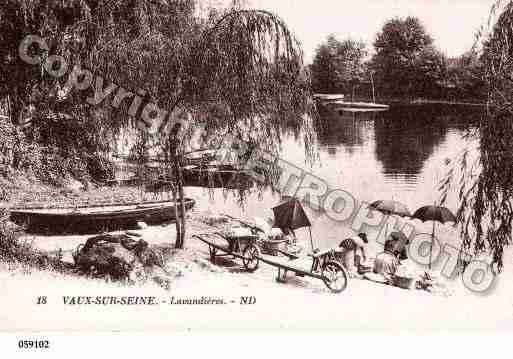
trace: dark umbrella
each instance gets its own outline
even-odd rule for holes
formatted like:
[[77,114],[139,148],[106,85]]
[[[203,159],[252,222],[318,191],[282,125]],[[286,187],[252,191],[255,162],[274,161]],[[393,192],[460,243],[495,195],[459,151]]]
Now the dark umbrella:
[[[275,228],[288,229],[294,230],[300,228],[307,227],[311,227],[311,224],[301,204],[297,199],[293,198],[286,198],[288,199],[272,209],[274,213],[275,220],[274,225]],[[313,251],[313,243],[311,234],[310,230],[310,239]]]
[[429,221],[436,221],[444,224],[448,222],[457,222],[456,216],[448,209],[444,207],[439,206],[435,206],[427,206],[420,208],[414,213],[413,218],[419,219],[424,222]]
[[274,227],[279,228],[286,228],[294,230],[300,228],[306,227],[310,227],[311,224],[300,202],[296,199],[290,199],[273,208],[272,209],[274,213],[275,218]]
[[412,218],[418,219],[424,222],[429,221],[433,221],[432,239],[430,253],[429,269],[431,269],[432,251],[434,242],[435,230],[435,225],[437,221],[443,224],[448,222],[452,222],[456,223],[457,219],[455,215],[448,209],[444,207],[431,205],[432,206],[425,206],[418,209],[414,214]]

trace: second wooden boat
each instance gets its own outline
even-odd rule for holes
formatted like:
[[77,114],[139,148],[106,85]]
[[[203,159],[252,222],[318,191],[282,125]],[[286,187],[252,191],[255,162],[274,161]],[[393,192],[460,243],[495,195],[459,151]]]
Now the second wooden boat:
[[[58,233],[95,233],[100,231],[126,229],[132,227],[141,221],[150,224],[160,223],[176,219],[175,202],[171,201],[161,201],[157,202],[148,202],[140,203],[103,205],[71,208],[38,208],[16,209],[11,210],[11,220],[20,225],[26,226],[28,231],[33,232]],[[186,210],[192,209],[195,203],[193,199],[186,198],[184,202]]]
[[237,169],[230,165],[211,165],[207,166],[188,166],[183,168],[184,184],[186,186],[210,188],[241,189],[249,189],[254,185],[254,181],[250,174],[243,170]]
[[369,102],[355,102],[337,101],[333,101],[335,102],[330,102],[331,105],[337,109],[343,109],[356,111],[361,110],[359,111],[365,110],[369,111],[376,110],[387,110],[389,109],[389,105],[373,103]]

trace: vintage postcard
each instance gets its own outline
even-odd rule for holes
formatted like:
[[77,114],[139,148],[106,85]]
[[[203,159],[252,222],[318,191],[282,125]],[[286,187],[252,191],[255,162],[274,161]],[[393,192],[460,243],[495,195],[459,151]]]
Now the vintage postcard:
[[[430,1],[426,0],[364,0],[358,1],[254,0],[242,1],[204,0],[3,0],[0,5],[0,331],[102,332],[305,330],[410,331],[513,330],[513,239],[513,1],[489,0]],[[19,349],[46,348],[49,342],[20,339]]]

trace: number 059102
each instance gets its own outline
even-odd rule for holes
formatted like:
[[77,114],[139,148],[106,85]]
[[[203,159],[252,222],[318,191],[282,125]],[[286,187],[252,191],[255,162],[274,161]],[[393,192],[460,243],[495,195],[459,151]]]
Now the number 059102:
[[49,341],[47,340],[19,340],[18,343],[18,347],[21,349],[48,349],[49,347]]

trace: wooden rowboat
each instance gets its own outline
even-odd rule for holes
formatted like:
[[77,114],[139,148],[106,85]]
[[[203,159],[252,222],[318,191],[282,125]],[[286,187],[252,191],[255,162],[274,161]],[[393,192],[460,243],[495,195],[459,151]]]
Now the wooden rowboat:
[[[171,201],[134,203],[119,205],[120,204],[76,207],[72,208],[40,208],[14,209],[10,211],[11,220],[20,225],[25,225],[29,231],[56,233],[66,232],[87,233],[95,233],[99,231],[122,229],[133,226],[140,221],[151,224],[160,223],[176,219],[175,206],[175,202]],[[195,200],[186,198],[185,203],[186,210],[190,210],[195,204]]]

